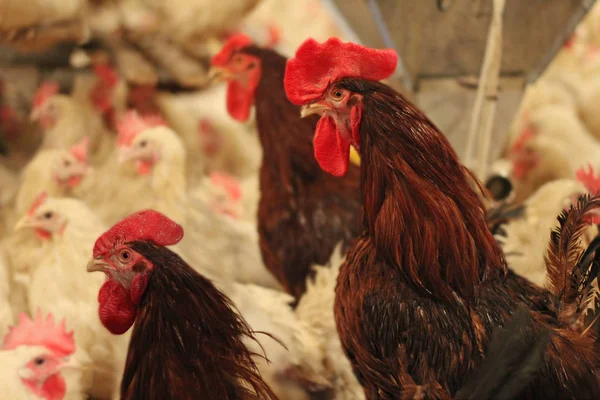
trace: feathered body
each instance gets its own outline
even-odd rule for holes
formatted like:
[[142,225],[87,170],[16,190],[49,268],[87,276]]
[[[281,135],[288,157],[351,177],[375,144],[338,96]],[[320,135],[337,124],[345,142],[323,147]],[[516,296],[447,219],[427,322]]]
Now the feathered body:
[[[523,333],[534,341],[538,329],[552,329],[552,339],[543,356],[543,365],[537,377],[518,398],[555,398],[596,397],[599,391],[597,344],[594,333],[578,331],[574,324],[580,315],[564,313],[576,300],[580,279],[570,273],[576,266],[583,212],[576,212],[554,240],[560,242],[551,252],[549,272],[555,277],[563,276],[562,283],[553,286],[553,295],[534,286],[508,269],[499,245],[487,227],[483,202],[473,186],[477,181],[462,164],[446,138],[424,114],[392,88],[377,82],[394,74],[398,58],[393,50],[376,50],[332,38],[322,44],[308,38],[286,66],[285,87],[289,100],[303,106],[302,115],[319,114],[321,118],[315,136],[316,157],[321,167],[335,175],[343,175],[347,168],[350,145],[359,149],[361,158],[361,187],[363,194],[363,233],[349,252],[340,272],[336,289],[335,316],[341,342],[368,399],[400,399],[405,389],[426,384],[424,396],[435,398],[452,398],[465,383],[471,373],[482,361],[493,331],[500,326],[522,305],[529,311],[534,322]],[[600,199],[587,204],[585,212],[599,205]]]
[[260,185],[261,195],[258,208],[258,227],[261,251],[265,265],[277,278],[287,291],[297,299],[304,293],[307,279],[313,264],[326,265],[333,253],[335,247],[341,240],[344,252],[359,233],[360,202],[361,198],[359,187],[359,167],[352,165],[343,179],[333,177],[321,170],[313,155],[314,151],[312,140],[318,118],[300,119],[300,108],[287,100],[283,86],[286,59],[274,51],[251,46],[244,48],[240,52],[258,57],[261,61],[261,77],[255,92],[256,121],[264,156],[260,171]]
[[208,280],[200,275],[172,251],[164,247],[176,244],[184,236],[183,227],[153,209],[134,213],[116,224],[97,239],[93,249],[93,258],[86,267],[89,272],[102,271],[107,278],[99,293],[99,316],[106,329],[114,334],[124,334],[134,325],[121,388],[121,399],[161,398],[166,399],[277,399],[261,378],[253,359],[253,354],[243,343],[243,339],[255,340],[254,333],[236,311],[230,300]]
[[539,378],[525,391],[523,398],[553,397],[570,398],[574,396],[593,397],[597,395],[598,381],[594,371],[598,363],[594,338],[572,331],[557,321],[557,316],[548,306],[548,294],[507,270],[501,251],[485,224],[483,205],[470,185],[471,176],[461,164],[446,139],[422,113],[393,90],[382,84],[354,79],[344,79],[338,86],[363,95],[363,112],[360,126],[361,182],[364,193],[364,234],[348,255],[347,262],[341,269],[336,292],[335,313],[341,340],[369,399],[391,399],[399,396],[404,385],[398,378],[405,371],[418,383],[434,380],[451,395],[462,386],[464,377],[479,364],[492,332],[521,304],[525,304],[533,313],[539,325],[553,327],[554,334]]

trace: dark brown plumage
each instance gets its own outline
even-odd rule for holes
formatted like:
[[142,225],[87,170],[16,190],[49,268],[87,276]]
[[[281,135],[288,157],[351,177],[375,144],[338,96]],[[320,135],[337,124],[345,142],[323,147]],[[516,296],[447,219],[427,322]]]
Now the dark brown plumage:
[[336,245],[341,241],[346,249],[358,235],[361,203],[359,168],[351,164],[346,176],[340,179],[332,176],[322,170],[315,159],[312,141],[318,118],[300,119],[300,107],[289,102],[284,91],[283,82],[286,58],[271,50],[250,46],[244,48],[239,52],[257,57],[261,60],[261,77],[255,92],[256,119],[264,156],[260,171],[260,185],[261,195],[258,211],[258,229],[260,237],[260,247],[265,265],[277,278],[287,291],[298,299],[305,291],[306,279],[314,264],[326,265]]
[[144,256],[154,267],[149,273],[147,288],[138,307],[138,313],[131,338],[121,390],[121,398],[125,400],[156,399],[164,400],[235,399],[276,399],[275,395],[261,378],[250,352],[242,342],[243,338],[255,340],[254,334],[244,320],[240,317],[227,297],[185,263],[180,257],[168,249],[143,241],[137,241],[130,244],[131,249]]
[[[452,396],[465,384],[465,380],[481,362],[494,330],[503,324],[520,305],[529,309],[534,322],[525,333],[534,340],[539,330],[550,329],[553,334],[539,375],[518,398],[596,398],[600,393],[599,381],[595,374],[598,363],[598,346],[589,330],[585,335],[562,322],[551,294],[536,287],[507,269],[501,250],[486,226],[484,206],[471,184],[474,178],[461,164],[447,140],[423,113],[392,89],[383,84],[357,79],[342,79],[332,84],[331,94],[338,88],[361,96],[363,109],[359,130],[361,161],[361,182],[364,199],[363,234],[348,254],[347,262],[341,269],[336,290],[335,315],[342,344],[369,399],[399,399],[409,376],[416,385],[428,384]],[[563,253],[557,256],[564,261]]]

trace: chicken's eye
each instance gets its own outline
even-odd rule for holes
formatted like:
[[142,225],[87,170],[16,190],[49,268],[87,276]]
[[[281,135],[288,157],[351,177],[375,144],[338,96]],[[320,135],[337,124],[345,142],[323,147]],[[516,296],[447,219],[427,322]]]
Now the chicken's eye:
[[48,220],[52,218],[53,217],[53,213],[49,211],[45,213],[44,212],[43,217]]
[[343,92],[341,91],[342,90],[336,89],[332,91],[332,96],[334,100],[338,100],[338,101],[342,99],[343,97]]
[[34,359],[34,363],[36,366],[40,366],[44,364],[45,364],[46,361],[45,358],[41,357],[38,357]]
[[126,263],[130,260],[132,256],[130,251],[126,250],[124,250],[120,252],[119,257],[121,262]]
[[71,164],[72,163],[68,160],[64,160],[63,164],[64,164],[65,167],[69,167]]
[[144,140],[142,141],[141,141],[139,145],[143,148],[147,146],[147,142],[148,141]]

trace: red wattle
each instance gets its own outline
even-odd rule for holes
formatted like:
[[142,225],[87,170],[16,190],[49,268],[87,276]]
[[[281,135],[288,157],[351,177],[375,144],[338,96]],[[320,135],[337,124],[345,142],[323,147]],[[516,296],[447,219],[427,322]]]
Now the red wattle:
[[99,316],[102,323],[112,334],[119,335],[124,333],[134,324],[137,314],[137,308],[133,303],[127,290],[119,283],[111,279],[104,283],[99,292],[98,301],[99,299]]
[[315,157],[323,170],[335,176],[343,176],[347,172],[350,152],[350,142],[344,139],[337,129],[335,123],[332,118],[328,116],[324,116],[319,121],[317,126],[313,144]]
[[248,120],[250,114],[250,110],[253,103],[253,93],[243,85],[236,81],[231,81],[227,87],[226,101],[227,105],[227,110],[231,117],[240,122],[244,122]]

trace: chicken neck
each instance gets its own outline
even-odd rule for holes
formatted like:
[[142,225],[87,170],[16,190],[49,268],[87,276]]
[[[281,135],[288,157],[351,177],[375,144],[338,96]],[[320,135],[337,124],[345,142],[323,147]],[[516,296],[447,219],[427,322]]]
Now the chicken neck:
[[505,274],[506,266],[501,250],[486,226],[484,206],[474,187],[474,177],[461,163],[446,138],[424,114],[395,91],[383,84],[347,78],[343,83],[350,91],[362,94],[364,107],[360,129],[361,179],[364,201],[363,227],[375,253],[390,266],[400,269],[405,276],[424,292],[434,297],[454,302],[457,295],[469,300],[480,281]]

